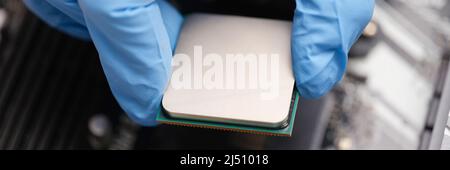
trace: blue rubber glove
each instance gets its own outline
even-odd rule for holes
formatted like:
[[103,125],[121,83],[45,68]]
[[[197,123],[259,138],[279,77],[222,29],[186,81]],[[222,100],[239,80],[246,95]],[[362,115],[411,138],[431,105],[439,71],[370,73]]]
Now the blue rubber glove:
[[172,55],[183,19],[176,9],[163,0],[24,0],[27,7],[50,25],[70,35],[86,40],[92,40],[98,51],[103,69],[113,94],[121,106],[131,119],[142,125],[156,125],[155,117],[161,108],[161,100],[170,77]]
[[[171,57],[182,21],[182,16],[166,2],[161,0],[122,0],[118,1],[104,0],[24,0],[28,7],[50,25],[73,36],[87,40],[92,39],[98,49],[103,68],[113,93],[121,106],[132,119],[143,125],[155,125],[155,114],[160,111],[160,102],[169,78]],[[370,19],[373,11],[373,0],[363,0],[359,1],[349,0],[297,0],[293,27],[292,42],[293,66],[298,89],[303,97],[314,98],[321,96],[327,92],[342,78],[346,65],[348,51]]]
[[358,38],[363,30],[370,20],[372,16],[374,5],[374,0],[296,0],[297,5],[294,17],[292,39],[292,46],[293,66],[297,88],[302,96],[306,98],[317,98],[325,94],[337,83],[341,80],[345,71],[348,52],[353,44]]

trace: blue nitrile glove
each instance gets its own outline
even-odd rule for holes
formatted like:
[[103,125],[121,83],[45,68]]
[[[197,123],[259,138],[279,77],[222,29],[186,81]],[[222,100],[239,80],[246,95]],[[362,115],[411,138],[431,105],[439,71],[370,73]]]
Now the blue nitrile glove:
[[297,8],[296,6],[293,25],[292,40],[292,46],[293,66],[297,88],[302,96],[306,98],[317,98],[327,93],[335,84],[341,80],[345,71],[347,60],[347,54],[353,44],[358,38],[363,30],[370,20],[372,16],[374,5],[374,0],[296,0]]
[[[120,0],[115,1],[107,0],[24,0],[29,8],[51,25],[73,36],[87,40],[92,39],[98,49],[104,70],[113,93],[121,106],[133,120],[143,125],[153,125],[155,116],[160,109],[160,103],[164,89],[168,82],[171,57],[182,21],[182,17],[177,11],[164,1],[146,0]],[[309,98],[316,98],[326,93],[341,79],[346,66],[348,50],[355,41],[371,17],[373,8],[373,0],[297,0],[297,5],[293,26],[292,45],[293,63],[297,86],[302,96]]]
[[132,119],[142,125],[156,125],[155,117],[161,108],[161,100],[170,77],[172,54],[183,19],[176,9],[163,0],[24,0],[26,6],[50,25],[75,37],[93,41],[99,53],[102,66],[112,91],[119,104]]

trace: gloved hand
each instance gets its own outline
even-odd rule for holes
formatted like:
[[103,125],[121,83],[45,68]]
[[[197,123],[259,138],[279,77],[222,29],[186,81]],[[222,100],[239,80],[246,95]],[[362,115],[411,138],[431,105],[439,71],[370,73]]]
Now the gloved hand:
[[347,60],[347,56],[350,49],[372,17],[374,2],[373,0],[296,0],[297,5],[294,17],[292,37],[292,48],[293,66],[297,89],[302,97],[309,98],[317,98],[325,94],[337,83],[341,80],[345,71]]
[[70,35],[86,40],[92,40],[98,51],[103,69],[113,94],[121,106],[131,119],[142,125],[156,125],[155,116],[160,110],[162,97],[169,80],[170,76],[172,54],[183,19],[176,9],[163,0],[24,0],[27,7],[50,25]]

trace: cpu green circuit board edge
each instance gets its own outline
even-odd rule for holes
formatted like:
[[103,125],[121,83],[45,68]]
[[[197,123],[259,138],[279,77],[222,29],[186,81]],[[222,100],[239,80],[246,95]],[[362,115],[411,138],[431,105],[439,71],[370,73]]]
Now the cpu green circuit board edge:
[[231,123],[221,123],[208,121],[187,119],[173,118],[171,117],[163,111],[159,112],[157,116],[157,121],[164,124],[191,127],[212,129],[219,130],[255,134],[273,136],[286,136],[291,137],[294,125],[295,116],[298,108],[299,98],[299,93],[295,90],[294,90],[291,103],[290,109],[289,111],[290,113],[287,126],[283,128],[279,129],[253,126],[233,124]]

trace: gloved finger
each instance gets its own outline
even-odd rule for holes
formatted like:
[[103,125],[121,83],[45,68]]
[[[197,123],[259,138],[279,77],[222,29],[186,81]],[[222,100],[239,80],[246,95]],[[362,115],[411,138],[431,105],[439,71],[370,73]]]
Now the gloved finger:
[[35,14],[43,20],[48,24],[53,27],[72,36],[89,41],[90,37],[88,31],[86,27],[60,11],[51,5],[47,1],[39,0],[23,0],[24,4]]
[[84,19],[83,14],[78,4],[77,0],[46,0],[47,2],[67,15],[77,22],[85,26],[86,25]]
[[[166,28],[169,33],[169,37],[171,41],[172,48],[174,48],[176,43],[176,39],[178,36],[179,27],[182,22],[182,18],[176,9],[165,0],[157,0],[158,5],[159,4],[160,8]],[[80,8],[77,0],[45,0],[50,4],[71,18],[79,23],[84,26],[86,25],[85,23],[83,14]]]
[[168,33],[171,44],[172,50],[175,49],[176,44],[180,29],[183,22],[183,18],[176,8],[175,8],[165,0],[157,0],[162,16],[166,29]]
[[296,0],[297,5],[294,17],[292,39],[292,45],[293,67],[296,80],[297,88],[302,96],[308,98],[317,98],[327,93],[336,83],[340,81],[345,71],[347,60],[348,51],[360,35],[364,28],[370,20],[372,16],[374,5],[374,0],[361,0],[357,1],[351,0],[322,0],[318,1],[306,0]]
[[169,35],[175,32],[168,32],[165,24],[171,24],[173,30],[179,30],[181,19],[181,15],[170,14],[174,17],[178,17],[178,19],[171,21],[164,21],[160,7],[156,1],[152,0],[122,0],[118,1],[104,0],[78,0],[79,5],[83,14],[92,39],[100,55],[100,60],[111,89],[118,102],[127,114],[134,120],[143,125],[152,125],[156,124],[155,118],[157,113],[160,112],[161,100],[169,79],[171,68],[172,50],[170,37],[176,37]]

